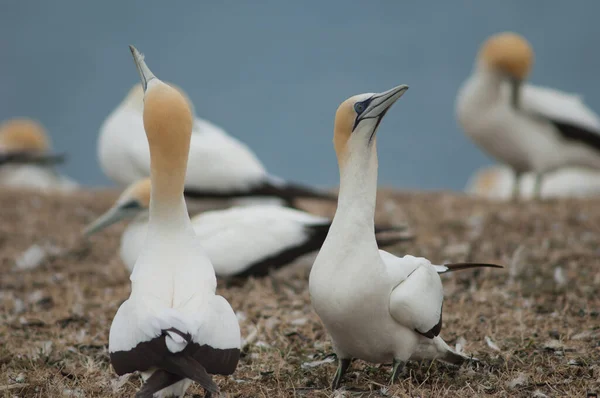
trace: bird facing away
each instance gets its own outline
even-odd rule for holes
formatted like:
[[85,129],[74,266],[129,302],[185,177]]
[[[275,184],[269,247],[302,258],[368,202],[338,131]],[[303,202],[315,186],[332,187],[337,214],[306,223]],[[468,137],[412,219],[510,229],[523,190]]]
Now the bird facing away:
[[[217,277],[233,277],[264,276],[272,269],[277,269],[293,263],[318,250],[322,245],[331,224],[331,219],[276,205],[235,206],[225,210],[217,210],[200,213],[190,220],[202,246],[213,264]],[[85,228],[84,235],[89,236],[121,220],[133,218],[121,237],[120,256],[130,273],[144,244],[148,223],[148,211],[151,193],[151,181],[147,178],[134,183],[124,191],[113,207]],[[379,246],[392,245],[412,238],[405,226],[376,227],[376,233],[383,235],[376,240]]]
[[216,277],[211,263],[199,244],[190,221],[183,195],[186,166],[193,120],[189,104],[179,92],[155,77],[147,66],[142,55],[131,45],[131,52],[140,75],[145,93],[144,98],[143,123],[150,149],[152,190],[150,201],[150,214],[145,243],[130,277],[132,284],[130,297],[119,308],[111,326],[109,338],[109,350],[111,362],[118,375],[140,371],[145,382],[136,397],[182,397],[192,380],[200,384],[208,396],[219,391],[210,374],[230,375],[235,371],[240,355],[240,331],[237,319],[230,305],[223,297],[216,295]]
[[[588,197],[600,195],[600,171],[590,169],[573,167],[560,169],[546,175],[539,195],[543,198]],[[492,166],[477,170],[469,179],[464,191],[475,196],[490,199],[503,200],[510,199],[514,182],[514,174],[511,169],[504,166]],[[535,175],[531,173],[524,173],[519,182],[520,197],[526,199],[533,198],[535,182]]]
[[[584,104],[579,96],[544,87],[540,87],[524,83],[532,67],[534,54],[531,45],[520,35],[508,31],[494,35],[484,42],[479,52],[473,73],[459,90],[456,106],[457,118],[465,133],[482,149],[494,158],[512,168],[518,180],[523,173],[530,171],[536,175],[535,196],[539,197],[544,174],[568,166],[600,169],[600,118]],[[519,197],[519,184],[515,181],[513,197]]]
[[334,143],[340,170],[340,187],[337,210],[327,237],[312,267],[309,279],[309,290],[312,304],[330,336],[338,359],[338,368],[332,384],[333,389],[337,388],[352,359],[356,358],[375,363],[393,362],[392,382],[396,379],[408,359],[437,359],[460,365],[467,358],[453,351],[441,338],[443,290],[439,273],[480,266],[500,267],[487,264],[472,264],[432,265],[427,259],[410,256],[398,257],[377,248],[374,232],[374,219],[377,185],[377,170],[376,133],[382,119],[391,106],[401,97],[408,87],[402,85],[378,94],[362,94],[351,97],[340,105],[335,116]]
[[52,189],[68,191],[76,188],[77,184],[69,179],[57,173],[53,166],[64,162],[65,156],[61,154],[55,154],[51,153],[50,139],[42,125],[36,121],[24,118],[17,118],[4,122],[0,127],[0,186],[25,187],[41,189]]
[[[221,128],[205,120],[195,117],[186,176],[185,191],[185,198],[216,199],[276,197],[286,204],[292,205],[296,198],[311,198],[335,200],[336,196],[330,193],[283,180],[268,173],[261,162],[248,146],[228,134]],[[136,85],[130,91],[126,98],[109,116],[101,126],[98,143],[98,155],[102,170],[112,180],[122,186],[127,186],[150,174],[150,163],[148,145],[145,139],[142,121],[143,99],[141,86]]]

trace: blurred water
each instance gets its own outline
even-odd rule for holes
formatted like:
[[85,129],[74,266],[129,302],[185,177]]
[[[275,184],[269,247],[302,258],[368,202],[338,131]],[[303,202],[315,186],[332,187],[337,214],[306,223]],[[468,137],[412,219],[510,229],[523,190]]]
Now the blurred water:
[[69,152],[70,158],[63,171],[86,185],[109,185],[98,166],[96,150],[98,127],[138,79],[127,45],[134,44],[145,54],[149,65],[161,79],[182,85],[190,95],[200,116],[217,123],[252,147],[271,172],[286,178],[319,185],[337,185],[338,173],[331,141],[334,110],[341,101],[353,94],[385,90],[403,82],[411,88],[386,117],[379,132],[380,183],[401,188],[442,189],[462,189],[469,174],[477,167],[492,162],[461,134],[454,117],[455,91],[470,72],[478,46],[488,35],[508,29],[522,33],[532,42],[537,54],[532,81],[583,94],[591,107],[600,111],[600,96],[596,77],[600,68],[598,47],[600,1],[451,1],[274,1],[107,1],[0,1],[0,120],[15,116],[29,116],[40,120],[52,134],[55,150]]

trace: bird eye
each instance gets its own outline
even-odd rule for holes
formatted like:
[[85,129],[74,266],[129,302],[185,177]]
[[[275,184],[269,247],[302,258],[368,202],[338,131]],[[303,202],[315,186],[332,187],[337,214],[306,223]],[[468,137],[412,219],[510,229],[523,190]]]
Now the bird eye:
[[355,104],[354,107],[355,112],[360,115],[365,109],[366,107],[364,103],[363,102],[359,102]]

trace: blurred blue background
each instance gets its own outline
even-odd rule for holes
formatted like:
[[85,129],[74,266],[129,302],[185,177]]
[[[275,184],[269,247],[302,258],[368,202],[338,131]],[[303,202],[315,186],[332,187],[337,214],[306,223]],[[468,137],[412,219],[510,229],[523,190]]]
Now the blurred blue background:
[[405,188],[432,189],[462,189],[469,175],[478,167],[492,162],[461,133],[454,116],[454,101],[459,86],[470,73],[478,47],[488,35],[509,29],[523,34],[532,43],[537,55],[531,81],[582,94],[591,108],[600,111],[600,95],[597,78],[600,68],[599,26],[600,2],[594,0],[571,2],[561,0],[545,1],[383,1],[183,1],[177,2],[105,0],[101,2],[55,1],[0,1],[0,119],[23,115],[40,120],[51,134],[55,150],[70,153],[64,172],[85,185],[111,185],[98,166],[96,147],[99,126],[138,79],[127,44],[133,44],[144,53],[153,71],[162,79],[182,86],[191,96],[199,116],[216,123],[252,147],[271,172],[291,180],[329,187],[339,182],[332,142],[333,115],[338,104],[352,94],[385,90],[397,84],[408,84],[411,88],[386,117],[379,132],[380,184]]

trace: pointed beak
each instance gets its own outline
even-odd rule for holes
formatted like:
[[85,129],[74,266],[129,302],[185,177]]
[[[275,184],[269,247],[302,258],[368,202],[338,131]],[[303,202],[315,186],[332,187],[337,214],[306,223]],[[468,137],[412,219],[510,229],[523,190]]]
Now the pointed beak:
[[118,206],[110,209],[105,213],[93,222],[86,227],[82,232],[85,237],[88,237],[120,221],[125,219],[132,218],[137,214],[138,214],[141,208],[130,208],[132,207],[125,208]]
[[144,61],[144,57],[134,46],[130,45],[129,47],[131,52],[134,59],[135,64],[140,76],[144,90],[146,91],[148,83],[156,77],[150,70]]
[[372,97],[368,107],[365,111],[360,119],[377,118],[381,119],[389,109],[404,93],[408,89],[408,85],[400,85],[382,93],[376,94]]

